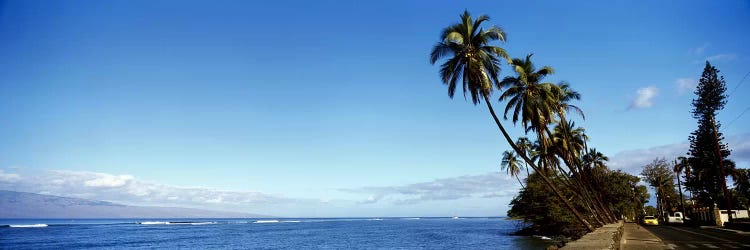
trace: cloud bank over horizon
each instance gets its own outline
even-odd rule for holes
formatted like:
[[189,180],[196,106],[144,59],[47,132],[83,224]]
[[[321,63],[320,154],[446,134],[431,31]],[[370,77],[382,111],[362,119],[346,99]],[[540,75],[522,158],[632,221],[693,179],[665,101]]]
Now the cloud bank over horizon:
[[[689,148],[689,141],[684,142],[662,145],[649,148],[628,150],[621,151],[613,155],[609,156],[610,160],[608,165],[612,169],[620,169],[628,173],[636,175],[640,173],[642,167],[651,162],[657,158],[664,158],[670,161],[680,156],[685,156]],[[729,158],[738,163],[737,167],[742,168],[748,168],[750,163],[750,134],[740,134],[742,135],[727,136],[724,140],[729,146],[732,151]]]
[[[292,217],[381,216],[491,216],[504,215],[510,201],[519,191],[520,186],[514,177],[498,172],[435,179],[400,185],[348,187],[334,190],[344,195],[331,198],[311,197],[290,198],[280,194],[257,191],[237,191],[223,190],[207,187],[184,187],[142,180],[131,174],[115,174],[81,171],[46,170],[13,167],[0,170],[0,189],[51,195],[107,201],[129,205],[148,206],[171,206],[232,211]],[[686,141],[647,148],[626,150],[610,155],[609,167],[636,175],[640,173],[642,167],[657,158],[673,159],[686,153],[690,144]],[[733,151],[731,157],[741,169],[750,167],[750,134],[727,136],[725,140]]]
[[104,173],[81,171],[49,170],[39,170],[16,168],[17,173],[10,173],[0,170],[0,189],[86,199],[108,201],[127,205],[164,206],[175,206],[193,208],[205,208],[244,211],[246,210],[240,208],[251,208],[259,206],[274,206],[297,202],[302,200],[288,198],[281,195],[271,194],[254,191],[231,191],[200,187],[182,187],[141,180],[131,175],[117,175]]
[[454,200],[468,198],[507,198],[508,202],[517,192],[520,186],[515,178],[498,172],[476,175],[470,175],[448,178],[436,179],[432,181],[393,186],[375,186],[347,189],[341,189],[341,191],[353,193],[368,194],[368,198],[358,202],[361,204],[367,204],[376,203],[382,201],[398,205],[403,205],[414,204],[428,201],[445,200]]

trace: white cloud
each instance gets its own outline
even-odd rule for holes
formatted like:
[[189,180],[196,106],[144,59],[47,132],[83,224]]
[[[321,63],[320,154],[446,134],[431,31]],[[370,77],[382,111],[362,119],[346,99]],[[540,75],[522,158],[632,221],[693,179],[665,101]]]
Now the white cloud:
[[686,142],[681,143],[671,144],[642,149],[626,150],[617,153],[611,157],[608,166],[613,169],[620,169],[628,173],[636,175],[640,174],[642,167],[651,162],[657,158],[664,158],[668,160],[672,160],[679,156],[684,156],[687,152],[690,145]]
[[680,78],[675,81],[675,82],[678,94],[682,95],[691,91],[694,90],[697,85],[697,81],[695,79],[687,78]]
[[21,180],[21,176],[17,174],[13,173],[5,173],[4,170],[0,170],[0,182],[16,182],[20,180]]
[[94,187],[121,187],[125,185],[129,182],[135,178],[131,175],[118,175],[100,174],[99,173],[100,177],[93,179],[85,181],[84,184],[85,186]]
[[515,179],[503,174],[495,173],[440,179],[427,182],[388,187],[374,187],[354,188],[346,190],[333,190],[332,197],[288,198],[283,195],[254,191],[232,191],[203,187],[191,187],[177,186],[143,180],[135,176],[119,174],[78,171],[45,170],[22,168],[16,172],[25,177],[13,183],[0,181],[0,190],[6,190],[107,201],[126,205],[182,207],[255,213],[285,217],[397,216],[447,216],[459,215],[472,216],[503,215],[513,195],[517,193],[519,186]]
[[690,48],[688,51],[689,54],[694,55],[699,55],[703,54],[705,50],[709,45],[708,43],[705,44],[699,47],[694,48]]
[[517,181],[507,175],[498,173],[489,173],[480,175],[471,175],[449,178],[438,179],[431,181],[397,186],[365,187],[353,189],[343,189],[340,191],[368,194],[367,198],[359,202],[361,204],[367,204],[376,203],[383,200],[387,200],[399,205],[414,204],[426,201],[449,200],[454,200],[468,198],[486,198],[511,197],[517,193],[519,187]]
[[710,56],[705,58],[705,61],[710,61],[708,62],[717,61],[730,61],[736,59],[737,55],[733,54],[718,54],[716,55]]
[[181,187],[140,180],[131,175],[116,175],[105,173],[75,171],[41,170],[43,171],[28,170],[28,178],[21,179],[17,174],[6,174],[0,170],[0,180],[9,179],[15,182],[0,182],[0,189],[72,197],[101,200],[131,205],[144,205],[177,206],[207,208],[219,206],[251,206],[261,204],[283,204],[298,201],[298,199],[291,199],[280,196],[251,191],[229,191],[198,187]]
[[[637,175],[641,173],[642,167],[651,162],[657,158],[664,158],[670,161],[675,159],[679,156],[685,156],[689,148],[689,144],[686,140],[685,142],[664,145],[648,148],[621,151],[610,157],[608,164],[611,169],[620,169],[626,172]],[[740,135],[730,136],[726,137],[725,141],[729,146],[732,152],[729,158],[738,163],[738,167],[747,167],[747,164],[750,163],[750,134],[742,134]]]
[[657,96],[658,92],[658,88],[652,86],[644,87],[637,90],[637,95],[635,99],[631,103],[629,109],[636,108],[648,108],[653,106],[653,99]]

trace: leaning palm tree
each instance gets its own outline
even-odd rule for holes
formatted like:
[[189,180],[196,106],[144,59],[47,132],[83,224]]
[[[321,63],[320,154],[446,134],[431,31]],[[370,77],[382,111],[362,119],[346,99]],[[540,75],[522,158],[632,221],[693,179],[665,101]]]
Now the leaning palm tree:
[[508,120],[508,113],[512,110],[512,120],[514,124],[520,122],[526,131],[533,131],[535,132],[542,147],[548,147],[547,143],[547,136],[545,130],[549,124],[553,122],[555,109],[554,110],[555,96],[559,91],[553,90],[558,87],[555,84],[547,82],[542,82],[545,77],[554,73],[554,69],[548,66],[545,66],[537,70],[535,66],[530,59],[533,54],[528,54],[525,59],[516,58],[512,60],[512,65],[516,74],[516,77],[509,76],[504,78],[500,83],[501,87],[507,87],[500,97],[500,101],[508,100],[503,117]]
[[603,201],[604,199],[600,187],[604,186],[604,184],[601,177],[605,175],[608,170],[605,162],[609,161],[609,158],[595,148],[591,148],[582,157],[582,166],[585,178],[589,180],[588,183],[596,201],[600,207],[604,208],[605,213],[612,219],[616,219],[610,207],[604,205]]
[[[583,112],[577,106],[570,104],[571,101],[580,99],[580,94],[570,88],[567,83],[556,84],[544,81],[546,77],[554,73],[554,69],[546,65],[538,69],[531,60],[532,53],[523,58],[516,58],[511,61],[516,75],[505,77],[500,85],[507,88],[501,96],[499,100],[508,100],[505,110],[505,118],[508,119],[508,113],[512,111],[512,119],[514,123],[520,122],[527,132],[532,131],[536,133],[540,152],[548,152],[553,151],[560,156],[575,180],[574,188],[580,189],[578,193],[585,202],[586,206],[590,207],[597,195],[593,195],[594,188],[583,188],[589,185],[579,174],[581,169],[577,161],[578,156],[585,145],[585,139],[579,148],[569,144],[573,138],[569,137],[560,144],[552,145],[555,141],[553,133],[549,130],[549,126],[554,123],[562,125],[568,125],[565,119],[565,113],[571,111],[577,112],[583,116]],[[600,215],[604,215],[610,218],[600,218],[601,221],[613,221],[612,213],[599,204],[597,211],[590,210],[590,212]],[[561,131],[567,135],[575,131]],[[585,136],[581,130],[581,134],[575,136]],[[556,149],[547,149],[553,145]]]
[[554,149],[556,154],[560,157],[568,168],[577,184],[575,188],[579,190],[579,193],[586,203],[585,205],[590,208],[590,211],[596,215],[600,221],[607,223],[614,222],[616,219],[609,206],[605,206],[599,187],[603,184],[596,179],[604,173],[604,171],[588,171],[581,166],[581,153],[585,146],[586,137],[584,128],[576,127],[574,121],[564,122],[560,121],[555,127],[551,136],[553,140]]
[[[503,136],[516,153],[528,163],[537,172],[539,168],[515,144],[501,123],[494,110],[489,99],[495,86],[499,88],[499,76],[501,59],[508,59],[509,57],[504,49],[489,44],[494,41],[505,41],[506,35],[504,31],[498,27],[481,28],[482,23],[489,20],[489,16],[483,15],[474,19],[466,10],[461,16],[461,21],[447,27],[442,31],[439,42],[433,47],[430,57],[430,63],[434,64],[445,57],[446,61],[440,66],[440,74],[442,82],[448,86],[448,95],[452,98],[459,83],[463,89],[464,96],[469,93],[472,101],[475,105],[484,100],[490,113]],[[550,187],[557,196],[583,225],[590,231],[594,229],[586,220],[546,176],[541,175],[546,185]]]
[[505,150],[503,153],[501,164],[501,169],[506,171],[510,175],[516,178],[521,186],[524,190],[526,188],[520,180],[519,176],[521,171],[520,168],[520,162],[518,158],[514,152]]
[[539,174],[545,175],[549,175],[553,173],[553,171],[558,171],[563,172],[567,177],[568,173],[563,170],[559,169],[560,165],[559,160],[553,152],[551,147],[543,147],[541,143],[537,140],[532,144],[531,148],[532,152],[531,155],[531,159],[541,168],[542,172]]
[[595,148],[591,148],[583,157],[584,165],[592,169],[597,170],[602,170],[606,169],[606,166],[605,162],[610,160],[609,159],[609,158],[600,152]]
[[584,148],[585,142],[587,138],[585,134],[585,130],[581,127],[575,127],[575,122],[571,121],[566,123],[558,123],[555,127],[552,134],[552,140],[560,156],[571,162],[577,160]]

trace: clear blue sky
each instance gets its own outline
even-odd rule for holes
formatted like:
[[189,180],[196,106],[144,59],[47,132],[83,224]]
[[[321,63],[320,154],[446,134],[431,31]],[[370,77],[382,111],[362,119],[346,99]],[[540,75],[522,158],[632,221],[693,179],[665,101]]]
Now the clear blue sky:
[[[636,174],[643,162],[657,156],[672,158],[685,152],[684,144],[696,124],[689,112],[694,82],[699,78],[707,58],[719,68],[731,93],[750,70],[750,4],[746,1],[667,1],[658,3],[622,1],[607,3],[571,2],[465,1],[263,1],[0,1],[0,188],[110,200],[131,204],[178,205],[238,210],[286,216],[503,215],[518,185],[499,171],[500,152],[507,149],[484,106],[474,106],[459,96],[451,101],[438,77],[438,67],[428,64],[428,55],[442,28],[457,21],[465,8],[475,15],[486,14],[508,33],[508,42],[501,45],[515,58],[534,52],[537,65],[550,65],[557,70],[551,81],[567,81],[584,96],[580,104],[588,118],[575,123],[585,127],[592,140],[589,144],[613,158],[613,166]],[[743,81],[718,117],[741,168],[750,163],[750,115],[748,98],[750,80]],[[207,192],[203,200],[195,200],[187,190]],[[244,195],[257,195],[267,200],[243,200]]]

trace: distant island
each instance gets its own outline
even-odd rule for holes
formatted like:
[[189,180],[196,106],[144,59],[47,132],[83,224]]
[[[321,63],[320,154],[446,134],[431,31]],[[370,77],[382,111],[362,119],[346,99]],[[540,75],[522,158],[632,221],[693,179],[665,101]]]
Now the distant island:
[[43,218],[115,218],[249,218],[264,218],[273,216],[246,213],[208,210],[188,208],[172,207],[138,206],[132,206],[102,201],[20,192],[0,190],[0,218],[9,219],[22,218],[26,219]]

